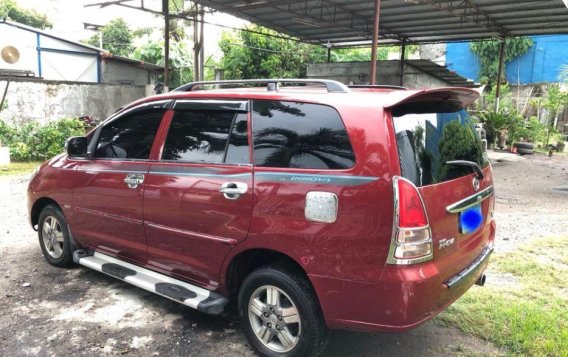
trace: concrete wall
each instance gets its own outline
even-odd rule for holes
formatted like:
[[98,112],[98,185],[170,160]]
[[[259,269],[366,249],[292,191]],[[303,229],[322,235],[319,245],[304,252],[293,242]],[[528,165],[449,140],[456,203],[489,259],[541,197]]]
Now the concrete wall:
[[[553,36],[538,36],[532,37],[534,43],[527,53],[520,57],[511,61],[506,64],[506,72],[507,80],[512,83],[528,84],[558,82],[558,76],[560,71],[561,65],[567,63],[568,53],[568,35],[555,35]],[[446,64],[450,69],[456,71],[459,75],[479,82],[479,72],[480,66],[479,61],[476,56],[471,52],[469,43],[451,43],[447,45]],[[494,54],[497,58],[498,53]]]
[[[66,117],[76,117],[89,115],[97,119],[104,119],[121,107],[135,100],[145,96],[145,86],[94,84],[79,84],[59,82],[23,80],[14,81],[10,82],[7,96],[8,108],[0,112],[0,120],[10,123],[17,124],[33,121],[44,123]],[[6,79],[0,79],[0,94],[3,93],[6,83]]]
[[[346,62],[342,63],[325,63],[309,64],[307,70],[307,78],[323,78],[336,80],[346,84],[368,84],[370,73],[370,62]],[[405,64],[403,86],[410,88],[422,88],[443,87],[448,85],[447,83],[429,75],[409,65]],[[399,65],[399,61],[379,61],[377,68],[377,84],[390,85],[400,85]]]
[[114,61],[104,60],[102,63],[102,83],[113,84],[122,84],[145,85],[155,83],[155,74],[151,73],[144,69]]

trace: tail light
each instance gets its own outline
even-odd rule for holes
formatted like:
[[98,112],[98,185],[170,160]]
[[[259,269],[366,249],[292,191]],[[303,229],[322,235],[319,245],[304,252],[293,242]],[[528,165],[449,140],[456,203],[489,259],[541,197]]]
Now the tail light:
[[409,181],[401,177],[396,176],[393,180],[395,214],[393,234],[388,260],[389,264],[399,264],[406,265],[419,263],[433,259],[433,251],[432,236],[424,204],[420,194],[416,187]]

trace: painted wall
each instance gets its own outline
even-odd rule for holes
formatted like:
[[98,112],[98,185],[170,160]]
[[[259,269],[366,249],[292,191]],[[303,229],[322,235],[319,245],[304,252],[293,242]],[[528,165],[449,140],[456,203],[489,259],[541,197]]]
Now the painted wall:
[[[67,117],[77,117],[89,115],[97,119],[104,119],[112,114],[119,108],[135,100],[145,96],[145,86],[125,85],[90,84],[79,84],[30,80],[19,80],[10,82],[7,94],[7,101],[8,107],[0,113],[0,120],[16,125],[32,121],[43,123]],[[0,80],[0,91],[4,91],[6,80]]]
[[87,82],[98,82],[98,52],[94,50],[37,33],[33,31],[15,27],[5,23],[0,23],[0,50],[6,46],[14,46],[20,53],[20,58],[18,62],[10,64],[0,59],[0,69],[10,69],[31,71],[38,77],[48,80]]
[[156,83],[156,75],[142,68],[140,68],[115,61],[103,60],[102,62],[101,79],[103,83],[112,84],[123,84],[144,85]]
[[[561,65],[568,64],[568,35],[555,35],[551,36],[538,36],[532,37],[534,43],[527,53],[520,57],[511,61],[506,64],[506,74],[507,80],[511,83],[529,84],[557,82]],[[469,43],[448,43],[446,49],[446,64],[450,69],[455,71],[462,76],[477,81],[479,80],[479,70],[480,66],[477,57],[471,52]],[[497,52],[494,56],[498,56]]]
[[[370,68],[370,62],[345,62],[341,63],[323,63],[309,64],[307,68],[307,78],[323,78],[336,80],[345,84],[366,84],[369,82]],[[444,87],[449,85],[447,83],[429,75],[409,65],[405,65],[403,86],[410,88],[425,88]],[[379,61],[377,67],[377,83],[385,85],[400,85],[399,66],[399,60],[394,61]]]

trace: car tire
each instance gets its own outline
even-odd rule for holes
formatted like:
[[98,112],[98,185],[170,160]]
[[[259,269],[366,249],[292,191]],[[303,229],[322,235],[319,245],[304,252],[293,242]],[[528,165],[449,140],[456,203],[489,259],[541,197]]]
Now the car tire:
[[530,155],[534,154],[534,150],[532,149],[521,148],[517,148],[517,153],[521,155]]
[[40,213],[38,223],[38,236],[41,249],[45,258],[51,265],[59,267],[68,267],[73,265],[72,249],[68,226],[67,222],[61,210],[56,205],[47,205]]
[[246,336],[255,351],[262,356],[279,357],[318,356],[323,350],[327,341],[327,328],[314,292],[306,277],[301,273],[284,265],[278,264],[261,267],[246,277],[239,291],[238,306],[239,316]]
[[513,145],[518,149],[528,149],[532,151],[534,150],[534,143],[524,142],[517,142]]

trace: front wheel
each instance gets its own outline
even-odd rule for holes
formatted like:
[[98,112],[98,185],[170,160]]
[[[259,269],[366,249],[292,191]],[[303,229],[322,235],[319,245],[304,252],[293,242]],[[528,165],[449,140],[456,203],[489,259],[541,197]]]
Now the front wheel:
[[239,294],[239,314],[246,336],[256,352],[263,356],[279,357],[308,356],[318,356],[324,348],[327,337],[327,330],[314,294],[310,284],[302,274],[288,269],[282,265],[273,265],[260,268],[251,273],[244,281]]
[[73,264],[72,255],[72,251],[67,222],[61,210],[57,206],[51,205],[47,205],[40,213],[38,225],[38,236],[40,245],[45,259],[52,265],[60,267],[68,267]]

